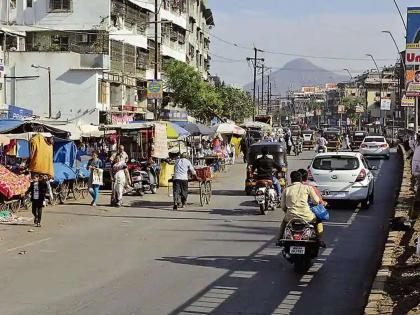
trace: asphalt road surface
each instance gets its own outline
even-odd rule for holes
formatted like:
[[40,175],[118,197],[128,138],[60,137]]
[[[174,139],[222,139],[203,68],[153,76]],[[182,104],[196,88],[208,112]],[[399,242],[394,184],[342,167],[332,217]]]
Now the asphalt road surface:
[[[187,210],[172,212],[171,199],[163,187],[158,195],[141,198],[127,197],[125,207],[118,209],[101,206],[94,208],[78,203],[46,209],[42,229],[33,229],[28,226],[0,226],[0,315],[19,314],[113,314],[141,315],[157,314],[334,314],[347,315],[361,314],[379,259],[389,215],[392,209],[399,180],[400,166],[395,152],[389,161],[375,160],[371,163],[377,166],[375,203],[368,211],[346,204],[339,205],[330,211],[331,217],[325,228],[328,248],[322,251],[307,275],[298,275],[273,244],[283,215],[280,210],[261,217],[252,197],[245,196],[243,191],[245,172],[244,163],[229,168],[213,185],[214,193],[210,207],[199,208],[197,195],[192,195]],[[313,153],[306,152],[298,159],[290,158],[289,169],[308,167]],[[108,202],[108,196],[103,196],[102,203]]]

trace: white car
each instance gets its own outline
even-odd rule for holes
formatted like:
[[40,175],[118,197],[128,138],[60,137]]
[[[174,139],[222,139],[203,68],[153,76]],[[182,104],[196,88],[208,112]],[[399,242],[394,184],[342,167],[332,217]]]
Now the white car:
[[390,149],[389,145],[386,140],[385,137],[381,136],[366,136],[360,146],[359,152],[365,156],[378,156],[386,158],[384,159],[389,159],[390,157]]
[[357,152],[336,152],[332,153],[321,153],[316,155],[312,161],[309,170],[309,181],[320,190],[324,200],[341,200],[362,201],[362,208],[368,208],[374,200],[374,177],[371,171],[376,169],[376,166],[371,167],[363,155]]

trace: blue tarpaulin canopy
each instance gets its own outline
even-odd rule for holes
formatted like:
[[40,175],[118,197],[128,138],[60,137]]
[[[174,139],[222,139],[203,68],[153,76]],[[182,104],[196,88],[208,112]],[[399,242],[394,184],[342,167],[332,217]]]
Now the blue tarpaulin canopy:
[[64,181],[75,180],[77,176],[76,175],[76,171],[65,164],[63,163],[58,163],[54,162],[53,164],[54,168],[54,183],[56,184],[60,184],[64,182]]
[[54,138],[53,157],[53,162],[56,163],[62,163],[72,168],[74,167],[77,154],[77,148],[74,142],[74,141],[57,138]]

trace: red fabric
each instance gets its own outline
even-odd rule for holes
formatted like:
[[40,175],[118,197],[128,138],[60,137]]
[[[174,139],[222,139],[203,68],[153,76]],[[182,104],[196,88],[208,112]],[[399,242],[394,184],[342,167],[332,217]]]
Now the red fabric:
[[24,175],[19,176],[13,173],[6,168],[2,165],[0,165],[0,192],[6,199],[10,199],[14,196],[22,195],[26,193],[30,185],[30,181],[28,177]]
[[12,139],[9,144],[5,146],[5,150],[6,154],[10,153],[14,148],[17,144],[17,140],[16,139]]

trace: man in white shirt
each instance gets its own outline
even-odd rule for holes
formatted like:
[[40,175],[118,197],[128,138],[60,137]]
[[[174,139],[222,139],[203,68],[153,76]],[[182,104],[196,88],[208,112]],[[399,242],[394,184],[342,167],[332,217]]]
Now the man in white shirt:
[[179,208],[183,208],[186,203],[188,195],[188,172],[190,171],[193,176],[197,176],[194,168],[190,161],[187,158],[187,154],[183,153],[180,158],[177,159],[175,163],[174,175],[173,186],[173,193],[174,203],[173,210],[177,210]]

